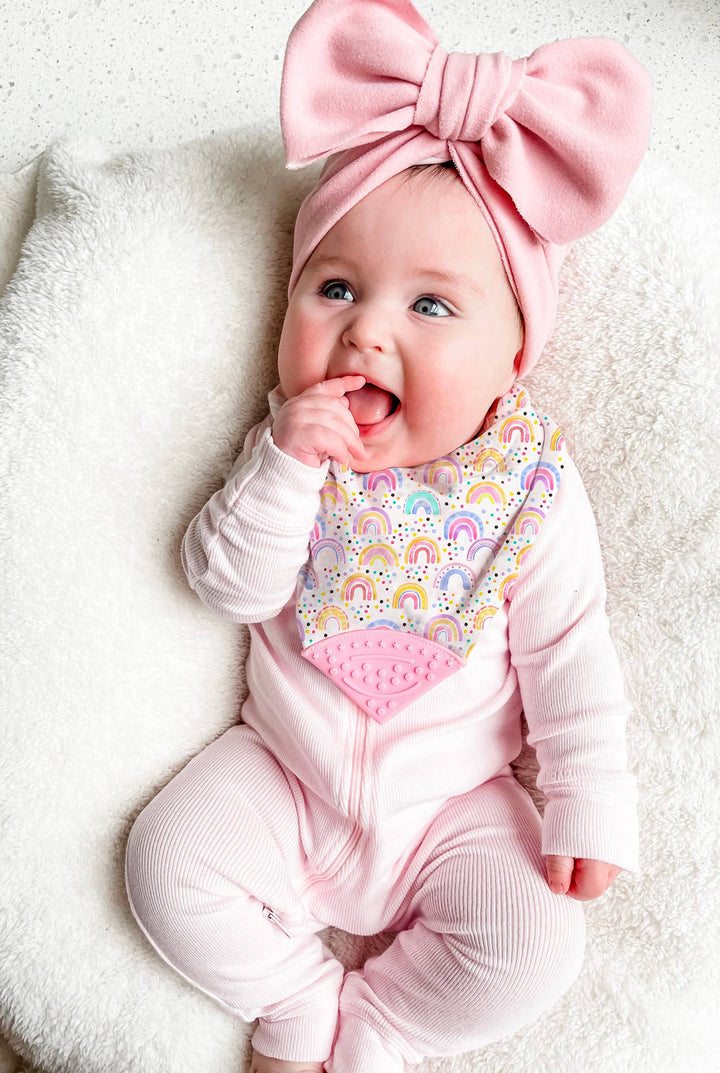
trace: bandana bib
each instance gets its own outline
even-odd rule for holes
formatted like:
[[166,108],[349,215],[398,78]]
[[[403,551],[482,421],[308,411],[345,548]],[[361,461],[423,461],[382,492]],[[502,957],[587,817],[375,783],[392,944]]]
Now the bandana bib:
[[302,655],[380,724],[462,667],[486,625],[512,593],[525,555],[531,549],[562,477],[564,438],[554,422],[532,410],[526,393],[517,383],[499,402],[477,438],[448,455],[421,466],[360,473],[331,461],[310,541],[310,557],[297,576],[296,615],[303,648]]

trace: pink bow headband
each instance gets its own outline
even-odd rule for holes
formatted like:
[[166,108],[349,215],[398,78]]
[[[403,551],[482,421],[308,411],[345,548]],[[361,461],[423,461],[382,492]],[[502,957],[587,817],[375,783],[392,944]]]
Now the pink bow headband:
[[604,38],[571,39],[541,46],[525,59],[513,60],[504,54],[448,53],[409,0],[315,0],[291,31],[285,55],[281,93],[281,123],[288,168],[300,168],[333,153],[297,215],[289,296],[314,248],[335,223],[366,194],[414,164],[451,160],[491,229],[525,321],[525,339],[518,375],[523,376],[535,364],[554,326],[558,295],[558,270],[572,242],[603,224],[619,205],[647,147],[650,119],[650,83],[646,71],[619,42]]

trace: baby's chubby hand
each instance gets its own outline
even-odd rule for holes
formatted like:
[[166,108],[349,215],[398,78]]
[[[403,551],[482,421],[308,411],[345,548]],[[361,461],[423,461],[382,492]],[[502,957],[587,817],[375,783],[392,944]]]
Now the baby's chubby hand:
[[350,411],[345,392],[357,390],[365,384],[365,377],[358,373],[332,378],[311,386],[301,393],[288,399],[279,411],[272,427],[272,438],[279,449],[307,465],[319,468],[329,457],[341,463],[350,464],[353,458],[362,460],[366,453],[355,421]]
[[620,867],[596,860],[556,855],[546,855],[546,863],[548,884],[555,893],[565,894],[577,900],[590,900],[599,896],[607,889],[622,870]]

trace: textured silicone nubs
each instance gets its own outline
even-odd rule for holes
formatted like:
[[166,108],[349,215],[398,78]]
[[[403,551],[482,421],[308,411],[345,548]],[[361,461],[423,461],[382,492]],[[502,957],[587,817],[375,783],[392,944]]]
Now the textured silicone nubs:
[[325,674],[354,702],[379,723],[384,723],[420,696],[463,667],[465,661],[446,647],[435,642],[387,627],[344,632],[314,643],[302,651],[302,656]]

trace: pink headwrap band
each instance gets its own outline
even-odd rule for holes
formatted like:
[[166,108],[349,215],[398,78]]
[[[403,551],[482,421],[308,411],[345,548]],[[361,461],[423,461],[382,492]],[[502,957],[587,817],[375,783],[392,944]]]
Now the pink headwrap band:
[[297,215],[289,296],[313,250],[330,228],[362,198],[391,177],[416,164],[451,160],[491,229],[525,321],[525,341],[518,375],[523,376],[535,364],[554,326],[558,295],[558,270],[572,242],[602,225],[618,207],[647,147],[650,121],[650,82],[646,71],[619,42],[604,38],[571,39],[541,46],[525,59],[513,60],[504,54],[448,53],[409,0],[315,0],[291,31],[286,50],[281,91],[281,122],[288,168],[300,168],[333,153]]

